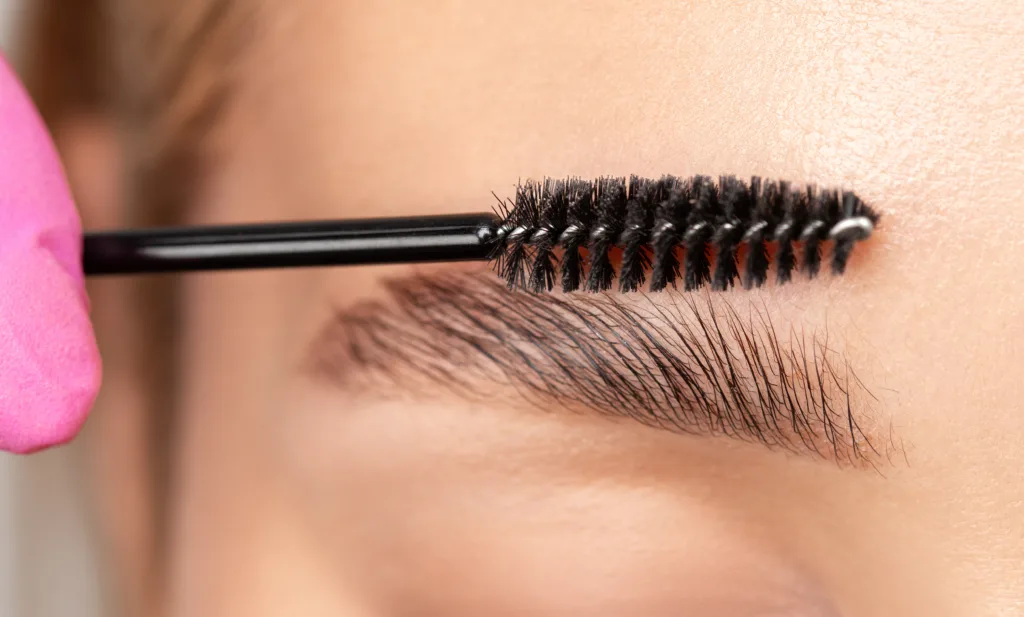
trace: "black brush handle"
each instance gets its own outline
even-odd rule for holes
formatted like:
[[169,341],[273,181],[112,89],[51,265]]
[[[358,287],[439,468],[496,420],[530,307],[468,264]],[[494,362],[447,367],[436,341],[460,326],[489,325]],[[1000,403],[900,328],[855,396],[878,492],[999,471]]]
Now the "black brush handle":
[[413,217],[277,223],[183,228],[163,228],[90,232],[84,235],[83,266],[86,275],[100,275],[345,265],[485,260],[490,256],[499,221],[493,213],[480,213]]

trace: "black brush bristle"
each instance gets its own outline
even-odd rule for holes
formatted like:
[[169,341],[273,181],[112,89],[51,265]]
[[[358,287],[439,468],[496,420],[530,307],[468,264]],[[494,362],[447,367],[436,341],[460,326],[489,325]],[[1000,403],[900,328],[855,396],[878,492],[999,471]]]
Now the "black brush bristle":
[[653,216],[652,200],[656,189],[656,182],[632,177],[629,186],[629,198],[626,205],[625,224],[618,243],[623,247],[622,258],[619,276],[620,292],[630,292],[638,290],[645,282],[651,266],[649,240]]
[[560,233],[559,242],[563,250],[560,266],[561,273],[562,291],[566,293],[577,291],[582,284],[584,274],[582,257],[580,250],[583,246],[589,233],[589,224],[592,219],[592,203],[593,191],[590,183],[576,179],[565,181],[564,192],[567,203],[567,227]]
[[615,276],[615,271],[611,261],[610,253],[620,236],[624,225],[627,199],[625,178],[605,178],[598,181],[595,198],[596,224],[591,228],[587,248],[589,256],[589,267],[585,287],[587,291],[600,292],[610,289]]
[[565,184],[547,180],[539,188],[538,205],[539,215],[535,222],[536,230],[531,237],[531,242],[534,248],[533,263],[529,278],[529,285],[531,290],[538,293],[551,291],[554,285],[557,268],[557,258],[553,251],[558,241],[558,230],[565,229],[568,209],[565,196]]
[[774,238],[777,243],[776,262],[777,283],[782,284],[788,283],[792,278],[793,272],[797,265],[794,244],[800,231],[804,226],[806,206],[805,193],[794,194],[789,183],[783,181],[780,185],[780,203],[781,218],[774,232]]
[[[721,212],[717,219],[716,230],[712,237],[712,241],[716,255],[716,261],[712,284],[712,289],[721,291],[730,288],[739,274],[736,253],[744,232],[744,221],[749,210],[749,191],[736,177],[727,176],[720,179],[718,194],[718,206]],[[759,184],[759,179],[755,178],[755,184]]]
[[842,193],[841,201],[842,215],[842,222],[847,222],[846,226],[838,225],[832,229],[831,235],[834,242],[831,267],[833,275],[840,275],[845,272],[847,263],[856,243],[867,238],[871,230],[878,220],[878,215],[866,207],[860,199],[853,193],[847,191]]
[[683,242],[685,249],[684,274],[685,280],[684,288],[688,291],[697,289],[711,282],[711,260],[709,243],[715,230],[713,224],[717,205],[714,200],[715,188],[710,177],[698,176],[692,179],[690,190],[690,211],[687,218],[687,228],[683,235]]
[[782,203],[779,186],[776,182],[762,182],[758,179],[751,182],[750,195],[751,207],[743,241],[747,246],[743,283],[745,290],[761,286],[767,281],[769,260],[766,238],[773,232],[776,218],[782,207]]
[[506,234],[504,238],[504,249],[502,257],[497,266],[501,277],[507,282],[509,289],[526,288],[528,264],[530,253],[529,241],[538,217],[537,185],[528,184],[517,187],[514,204],[505,219]]
[[824,197],[812,187],[808,187],[807,197],[807,212],[808,222],[799,236],[799,241],[803,243],[802,268],[807,277],[813,279],[819,274],[821,262],[821,245],[827,233],[827,226],[821,220],[825,213]]
[[689,195],[683,183],[672,177],[663,177],[658,183],[655,196],[658,201],[652,226],[651,237],[653,252],[653,264],[649,291],[656,292],[661,291],[670,286],[675,287],[680,274],[679,249],[689,209]]
[[[574,178],[520,184],[513,202],[500,202],[498,213],[502,221],[495,231],[491,259],[510,288],[525,288],[537,292],[551,291],[560,277],[562,292],[588,291],[599,292],[610,290],[616,277],[611,251],[622,248],[619,288],[623,293],[641,289],[649,275],[651,291],[661,291],[683,279],[686,291],[710,285],[717,290],[731,289],[739,278],[747,290],[765,285],[772,262],[769,243],[775,243],[774,260],[778,284],[789,283],[798,267],[811,279],[820,274],[823,245],[831,240],[830,269],[835,276],[844,273],[855,245],[870,236],[880,216],[852,192],[827,189],[794,190],[788,182],[763,181],[755,176],[748,184],[732,176],[721,176],[717,183],[707,175],[688,179],[666,176],[658,180],[615,177],[592,181]],[[588,255],[586,272],[581,255],[584,247]],[[741,266],[738,258],[740,247],[745,248]]]
[[819,192],[816,206],[819,212],[815,213],[812,208],[812,220],[815,231],[813,240],[807,239],[807,245],[814,245],[813,263],[807,266],[807,272],[810,278],[817,276],[820,272],[822,252],[822,245],[828,238],[831,226],[824,221],[838,221],[841,217],[841,209],[839,192],[834,189],[826,189]]

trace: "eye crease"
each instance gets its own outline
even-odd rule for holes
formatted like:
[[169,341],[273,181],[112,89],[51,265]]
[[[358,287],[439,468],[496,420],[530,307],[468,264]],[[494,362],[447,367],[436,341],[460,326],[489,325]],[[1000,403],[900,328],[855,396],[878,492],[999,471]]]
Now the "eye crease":
[[472,400],[492,401],[490,388],[509,388],[531,407],[630,419],[653,428],[691,435],[724,437],[834,461],[843,466],[874,467],[900,448],[871,412],[872,394],[858,378],[845,357],[830,346],[825,333],[777,329],[766,308],[752,301],[737,308],[705,293],[647,295],[590,294],[568,295],[510,292],[495,278],[478,272],[423,275],[387,281],[388,301],[369,301],[338,312],[318,337],[311,356],[314,372],[347,390],[379,396],[383,392],[449,393]]

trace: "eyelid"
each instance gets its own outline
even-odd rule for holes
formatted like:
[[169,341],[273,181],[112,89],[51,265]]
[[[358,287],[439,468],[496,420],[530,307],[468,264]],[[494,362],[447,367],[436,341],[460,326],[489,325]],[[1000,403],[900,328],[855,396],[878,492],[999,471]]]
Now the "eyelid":
[[364,303],[338,312],[323,331],[311,354],[313,371],[344,387],[377,397],[386,396],[397,387],[422,394],[446,391],[465,398],[489,398],[497,385],[506,397],[510,391],[534,406],[631,419],[651,427],[690,435],[727,437],[855,466],[871,466],[888,455],[860,425],[870,395],[842,354],[828,346],[827,332],[808,332],[795,326],[780,334],[767,307],[754,301],[738,306],[707,294],[535,294],[508,291],[497,278],[486,274],[445,272],[386,281],[387,300]]

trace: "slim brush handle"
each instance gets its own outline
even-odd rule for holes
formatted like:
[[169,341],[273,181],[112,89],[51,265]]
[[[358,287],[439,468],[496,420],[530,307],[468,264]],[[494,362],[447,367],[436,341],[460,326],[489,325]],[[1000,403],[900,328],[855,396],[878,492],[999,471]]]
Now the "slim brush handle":
[[345,265],[485,260],[490,257],[499,220],[493,213],[414,217],[282,223],[182,228],[124,230],[87,233],[84,238],[83,267],[87,275],[100,275]]

